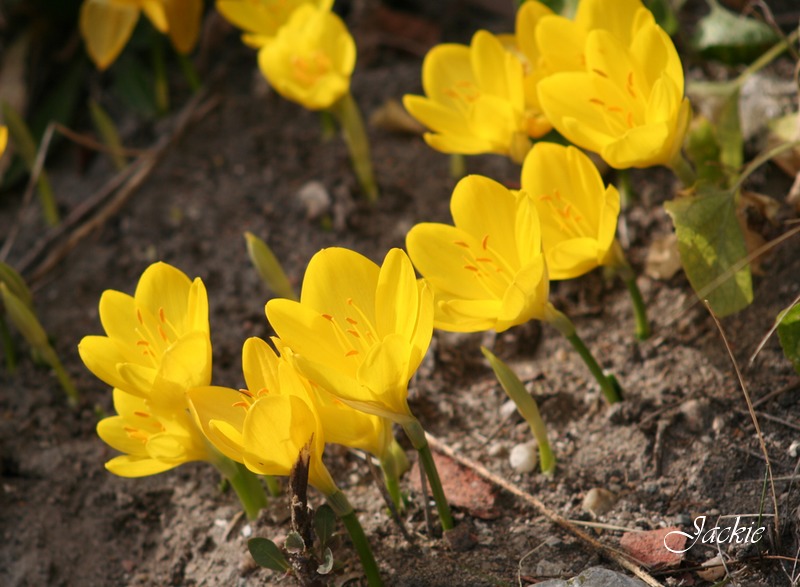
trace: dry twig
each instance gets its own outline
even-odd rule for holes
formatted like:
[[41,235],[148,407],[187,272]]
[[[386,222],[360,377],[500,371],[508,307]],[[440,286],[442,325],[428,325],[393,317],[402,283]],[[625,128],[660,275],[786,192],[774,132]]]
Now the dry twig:
[[586,544],[612,560],[621,567],[629,571],[646,583],[649,587],[663,587],[660,583],[640,566],[633,562],[625,555],[619,551],[601,543],[577,527],[567,519],[559,515],[534,496],[526,492],[514,484],[494,474],[480,464],[455,452],[452,448],[430,435],[426,434],[427,439],[431,447],[445,454],[484,478],[516,496],[521,498],[552,522],[574,535]]

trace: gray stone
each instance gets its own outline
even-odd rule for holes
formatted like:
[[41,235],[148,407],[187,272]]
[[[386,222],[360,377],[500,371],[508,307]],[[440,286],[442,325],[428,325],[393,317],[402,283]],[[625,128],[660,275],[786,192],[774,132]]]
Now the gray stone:
[[646,587],[646,584],[640,580],[611,570],[599,567],[593,567],[584,571],[574,578],[567,580],[558,579],[545,581],[537,584],[537,587]]

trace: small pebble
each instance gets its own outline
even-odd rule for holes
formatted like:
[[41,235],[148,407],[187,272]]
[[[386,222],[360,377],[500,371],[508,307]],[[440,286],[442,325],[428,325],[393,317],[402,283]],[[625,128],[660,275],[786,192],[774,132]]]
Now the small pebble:
[[504,420],[510,416],[517,411],[516,405],[512,400],[508,400],[501,406],[500,411],[501,418]]
[[793,458],[797,458],[799,453],[798,449],[800,449],[800,441],[797,441],[797,440],[792,442],[788,450],[789,455]]
[[600,516],[611,510],[616,501],[616,497],[610,490],[603,488],[593,488],[588,491],[583,500],[582,505],[582,510],[588,512],[594,516]]
[[538,459],[537,449],[535,443],[529,442],[515,445],[512,449],[509,456],[509,463],[516,473],[529,473],[535,469]]
[[298,198],[305,207],[307,219],[312,220],[316,219],[329,212],[331,205],[331,197],[324,184],[318,181],[309,181],[301,187],[297,194]]

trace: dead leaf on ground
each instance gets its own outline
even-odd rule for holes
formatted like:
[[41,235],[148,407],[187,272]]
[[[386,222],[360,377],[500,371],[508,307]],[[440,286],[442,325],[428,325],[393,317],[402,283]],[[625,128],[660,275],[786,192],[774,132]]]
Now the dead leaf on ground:
[[670,280],[682,267],[678,246],[677,237],[675,233],[671,233],[665,236],[655,239],[651,244],[648,250],[645,266],[645,274],[649,277],[660,280]]
[[[495,487],[473,471],[463,466],[446,456],[438,453],[433,453],[434,460],[440,477],[444,492],[450,505],[456,507],[465,509],[471,516],[482,519],[494,519],[500,516],[500,512],[497,506],[497,495]],[[410,473],[412,489],[419,492],[421,488],[418,464],[416,461]],[[429,486],[427,495],[431,496],[431,491]]]

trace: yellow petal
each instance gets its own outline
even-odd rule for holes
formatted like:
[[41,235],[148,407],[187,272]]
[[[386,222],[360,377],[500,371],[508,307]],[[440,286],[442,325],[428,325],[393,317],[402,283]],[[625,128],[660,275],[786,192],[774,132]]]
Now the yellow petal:
[[423,360],[428,350],[432,338],[434,310],[434,297],[433,290],[426,280],[422,279],[417,282],[419,299],[418,304],[419,309],[411,341],[413,352],[409,361],[409,380],[416,371]]
[[192,51],[197,42],[202,21],[203,5],[202,0],[162,0],[169,28],[168,33],[174,47],[179,53],[186,54]]
[[140,324],[138,320],[137,308],[134,298],[124,293],[113,290],[107,290],[102,293],[99,304],[99,317],[107,336],[118,341],[122,344],[135,348],[142,336],[136,331]]
[[596,29],[601,29],[607,31],[619,39],[622,44],[629,45],[632,37],[634,23],[637,15],[644,7],[640,0],[616,0],[612,10],[606,0],[583,0],[579,3],[574,22],[585,30],[590,31]]
[[131,35],[139,17],[139,10],[136,6],[117,3],[110,0],[84,0],[80,10],[79,27],[85,42],[88,54],[98,69],[104,70],[118,57]]
[[604,147],[600,153],[604,160],[617,169],[625,169],[631,167],[648,167],[665,163],[669,160],[665,156],[670,152],[665,148],[669,146],[670,130],[666,123],[659,123],[636,127],[628,132],[623,138],[610,143]]
[[419,291],[413,267],[405,252],[400,249],[394,248],[389,251],[381,265],[375,293],[375,307],[376,323],[378,338],[382,340],[386,335],[394,333],[400,334],[406,342],[412,339],[419,313]]
[[500,332],[510,327],[524,323],[532,319],[542,319],[544,315],[544,310],[548,301],[549,283],[545,267],[544,256],[539,256],[517,272],[503,299],[502,308],[498,316],[498,322],[494,329]]
[[520,5],[516,15],[515,28],[517,43],[527,58],[534,67],[538,66],[540,53],[536,41],[536,29],[540,19],[545,16],[554,14],[551,9],[537,0],[528,0]]
[[602,256],[596,239],[585,237],[561,241],[545,251],[549,276],[551,280],[560,280],[571,279],[582,275],[597,267]]
[[460,109],[448,108],[445,104],[422,96],[406,95],[403,99],[403,105],[410,114],[426,127],[438,133],[469,139],[468,129],[464,128],[468,125],[467,109]]
[[524,103],[524,97],[522,89],[522,79],[523,75],[521,62],[506,51],[501,42],[492,34],[485,30],[481,30],[474,34],[471,44],[470,55],[472,69],[481,92],[508,100],[511,105],[521,109]]
[[507,188],[493,180],[483,176],[473,175],[464,178],[457,184],[453,192],[450,206],[455,225],[471,235],[480,242],[482,249],[489,249],[511,266],[519,266],[519,257],[513,230],[508,229],[514,225],[516,213],[516,198]]
[[154,390],[153,387],[159,372],[154,368],[132,363],[118,363],[116,367],[118,375],[121,379],[121,384],[115,386],[131,394],[144,398],[150,398]]
[[497,322],[497,317],[502,310],[502,301],[498,299],[470,300],[455,298],[448,298],[444,296],[439,301],[435,315],[434,327],[444,330],[455,332],[476,332],[493,329]]
[[195,387],[210,385],[211,379],[211,344],[207,333],[196,331],[184,336],[169,347],[162,358],[159,373],[162,378],[180,385],[185,390]]
[[347,351],[341,343],[341,327],[323,316],[323,313],[301,303],[283,299],[271,299],[266,306],[266,312],[269,321],[282,340],[298,355],[323,365],[330,365],[354,378],[357,362],[346,356]]
[[154,435],[147,441],[146,448],[150,457],[156,460],[169,463],[180,464],[198,459],[198,455],[187,449],[191,448],[191,442],[189,438],[177,436],[172,434],[163,433]]
[[81,341],[78,347],[80,357],[86,366],[94,375],[107,384],[113,387],[125,387],[126,379],[121,376],[117,368],[118,363],[124,363],[129,360],[128,347],[113,339],[103,336],[86,336]]
[[144,0],[140,2],[142,10],[155,28],[162,33],[167,33],[168,29],[168,22],[164,2],[161,0]]
[[248,389],[255,394],[263,389],[273,392],[278,392],[278,357],[268,343],[256,337],[252,337],[246,340],[243,346],[242,355],[243,374]]
[[481,241],[462,229],[448,225],[435,223],[421,223],[413,226],[406,237],[406,247],[415,266],[433,288],[435,299],[439,299],[441,294],[446,293],[451,297],[472,300],[480,300],[500,297],[506,286],[498,284],[492,289],[487,289],[487,285],[477,277],[473,257],[479,257],[483,250]]
[[158,262],[149,266],[143,273],[137,285],[134,297],[138,304],[147,309],[160,319],[163,309],[163,316],[168,320],[181,332],[186,332],[187,302],[191,285],[191,281],[184,273],[172,266],[162,262]]
[[382,341],[371,348],[360,367],[358,373],[358,382],[372,392],[373,400],[380,408],[382,413],[390,413],[394,415],[393,419],[402,418],[411,415],[407,403],[408,362],[411,352],[411,346],[401,335],[389,335]]
[[587,31],[578,24],[558,15],[545,15],[540,18],[535,30],[536,46],[541,51],[542,65],[549,73],[573,71],[581,71],[585,68],[584,51],[583,53]]
[[148,456],[145,447],[145,441],[149,435],[142,435],[137,438],[126,418],[119,416],[113,416],[102,419],[97,425],[96,430],[99,437],[107,444],[116,450],[130,455],[143,456]]
[[4,152],[7,146],[8,134],[8,130],[6,126],[0,125],[0,157]]
[[157,474],[171,469],[181,463],[167,463],[155,460],[148,457],[144,457],[128,455],[122,455],[112,459],[105,464],[106,469],[113,474],[123,477],[135,478]]
[[[356,307],[363,312],[367,321],[375,325],[375,291],[380,272],[378,265],[362,255],[346,248],[332,247],[321,250],[313,256],[307,267],[303,282],[301,294],[301,304],[336,317],[351,315]],[[289,343],[290,347],[294,348],[293,344]]]
[[227,457],[239,462],[243,461],[243,451],[242,434],[247,408],[241,404],[245,397],[239,392],[229,388],[209,386],[190,389],[187,393],[191,408],[198,424],[205,435],[219,451]]
[[425,94],[431,99],[456,112],[466,113],[469,101],[477,95],[479,91],[470,58],[470,49],[466,46],[458,44],[440,44],[431,49],[423,60],[422,75],[422,83]]

